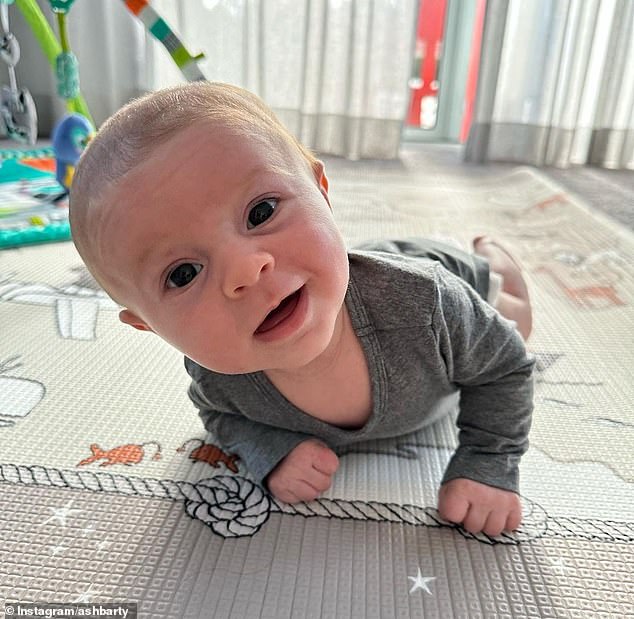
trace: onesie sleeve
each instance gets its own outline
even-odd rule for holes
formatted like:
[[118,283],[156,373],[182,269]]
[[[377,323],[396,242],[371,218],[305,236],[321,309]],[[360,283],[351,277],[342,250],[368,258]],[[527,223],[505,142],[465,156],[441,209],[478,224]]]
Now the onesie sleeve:
[[265,484],[266,477],[285,456],[300,443],[313,437],[306,434],[286,430],[252,420],[239,413],[217,411],[210,403],[199,383],[193,379],[188,391],[188,395],[196,407],[206,429],[211,432],[227,451],[237,454],[258,483]]
[[459,477],[467,478],[492,486],[515,492],[519,489],[519,460],[527,449],[533,404],[533,384],[532,373],[535,359],[527,353],[523,340],[511,321],[505,319],[470,287],[454,275],[439,267],[437,271],[437,301],[433,321],[439,352],[445,363],[448,379],[460,389],[460,407],[457,423],[459,429],[458,446],[444,474],[443,483]]

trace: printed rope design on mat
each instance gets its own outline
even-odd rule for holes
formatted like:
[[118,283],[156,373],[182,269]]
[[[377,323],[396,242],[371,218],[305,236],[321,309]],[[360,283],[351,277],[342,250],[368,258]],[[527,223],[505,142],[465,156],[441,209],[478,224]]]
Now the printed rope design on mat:
[[182,501],[188,514],[211,528],[213,532],[224,538],[254,536],[268,519],[271,513],[381,522],[389,522],[419,526],[452,528],[468,539],[473,539],[492,545],[500,544],[515,545],[546,536],[572,537],[593,541],[616,542],[634,542],[634,523],[563,517],[552,517],[539,505],[523,497],[524,509],[524,521],[520,530],[493,538],[484,534],[472,535],[460,527],[441,520],[435,508],[388,503],[324,499],[292,505],[279,502],[265,492],[260,486],[241,476],[220,475],[205,479],[195,484],[183,481],[144,479],[106,473],[50,469],[39,466],[0,464],[0,480],[15,484],[50,486]]

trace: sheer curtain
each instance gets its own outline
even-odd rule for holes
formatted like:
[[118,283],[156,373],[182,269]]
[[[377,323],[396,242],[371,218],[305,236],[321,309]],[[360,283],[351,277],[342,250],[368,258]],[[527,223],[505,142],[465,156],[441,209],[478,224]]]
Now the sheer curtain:
[[[192,53],[203,51],[206,57],[199,65],[207,79],[232,83],[247,88],[262,97],[304,144],[322,153],[341,155],[352,159],[397,157],[409,95],[407,84],[410,74],[418,0],[204,0],[153,0],[152,4],[179,33]],[[148,40],[150,83],[154,89],[183,80],[163,49]]]
[[594,164],[609,168],[634,168],[634,1],[624,0],[488,0],[479,81],[473,124],[466,148],[466,159],[471,161],[502,160],[565,167],[575,164]]

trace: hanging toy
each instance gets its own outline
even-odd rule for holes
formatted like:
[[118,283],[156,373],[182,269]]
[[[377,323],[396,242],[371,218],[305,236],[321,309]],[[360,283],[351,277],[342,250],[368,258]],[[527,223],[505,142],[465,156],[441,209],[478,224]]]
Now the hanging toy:
[[52,136],[52,143],[56,159],[56,179],[69,192],[76,165],[83,151],[94,134],[94,129],[90,122],[83,116],[79,114],[70,114],[63,117],[54,128]]
[[34,102],[28,90],[18,88],[15,68],[20,58],[20,47],[18,41],[9,29],[9,19],[8,8],[15,0],[0,0],[0,22],[2,29],[0,40],[0,56],[7,66],[9,78],[9,86],[3,85],[0,92],[0,116],[6,130],[7,136],[20,142],[35,144],[37,136],[37,114]]
[[[42,51],[52,68],[54,73],[57,69],[57,59],[63,52],[62,48],[42,11],[35,0],[15,0],[15,5],[20,11],[26,23],[28,24]],[[88,107],[80,92],[73,98],[66,99],[66,106],[69,113],[80,113],[92,122],[92,119]],[[64,8],[69,9],[69,5]],[[68,49],[68,40],[66,44]]]
[[167,23],[149,3],[148,0],[123,0],[128,10],[140,20],[150,34],[160,42],[166,49],[179,69],[188,81],[202,81],[207,79],[197,65],[205,57],[202,53],[192,56],[178,37]]
[[70,48],[67,30],[67,14],[75,0],[50,0],[51,7],[57,18],[59,31],[60,43],[62,51],[56,58],[56,69],[58,94],[63,98],[67,100],[76,98],[80,92],[79,75],[79,64],[77,58]]

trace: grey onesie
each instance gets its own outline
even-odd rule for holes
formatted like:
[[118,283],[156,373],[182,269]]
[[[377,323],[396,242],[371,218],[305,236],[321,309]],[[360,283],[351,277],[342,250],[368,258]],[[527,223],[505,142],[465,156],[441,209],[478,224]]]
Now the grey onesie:
[[[488,265],[481,259],[452,249],[430,259],[419,256],[428,255],[427,246],[419,251],[414,242],[389,242],[374,246],[385,251],[359,250],[349,251],[350,280],[345,300],[355,332],[365,353],[372,386],[372,411],[365,425],[358,429],[344,429],[311,416],[289,402],[261,372],[227,376],[208,370],[187,358],[184,363],[192,379],[189,393],[206,427],[227,450],[238,455],[260,484],[272,470],[295,446],[309,438],[318,438],[334,449],[357,442],[397,436],[412,432],[455,410],[459,398],[459,445],[444,474],[443,483],[460,476],[517,493],[519,484],[518,463],[528,446],[528,433],[531,421],[534,359],[528,355],[518,331],[483,300],[488,286]],[[449,271],[443,264],[456,271],[480,291]],[[459,257],[453,265],[453,254]]]

